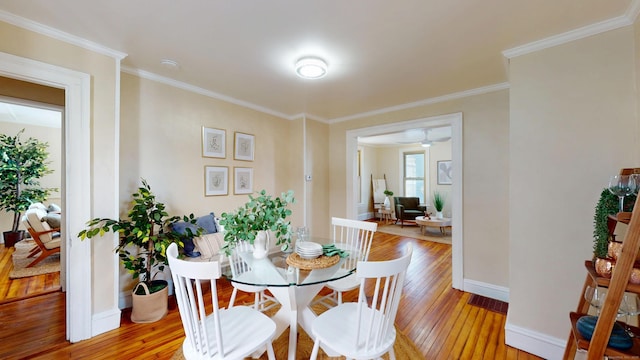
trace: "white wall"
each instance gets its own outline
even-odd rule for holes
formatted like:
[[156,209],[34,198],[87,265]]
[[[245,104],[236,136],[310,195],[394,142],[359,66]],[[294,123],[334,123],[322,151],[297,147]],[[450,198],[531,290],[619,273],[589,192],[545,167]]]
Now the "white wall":
[[450,161],[452,158],[451,139],[445,142],[436,142],[429,147],[429,168],[428,172],[429,180],[429,187],[427,195],[428,211],[431,213],[435,214],[436,210],[433,201],[433,194],[437,191],[443,196],[444,204],[443,213],[445,217],[451,217],[451,185],[442,184],[438,184],[438,161]]
[[584,261],[592,257],[593,212],[601,190],[606,186],[609,175],[617,173],[622,168],[639,166],[639,125],[636,113],[635,65],[632,28],[627,27],[512,59],[510,65],[511,97],[510,107],[509,182],[510,189],[509,214],[509,272],[510,302],[507,329],[507,341],[520,347],[532,344],[517,344],[517,336],[509,336],[520,331],[543,334],[550,337],[549,342],[563,347],[570,327],[568,313],[576,307],[585,276]]

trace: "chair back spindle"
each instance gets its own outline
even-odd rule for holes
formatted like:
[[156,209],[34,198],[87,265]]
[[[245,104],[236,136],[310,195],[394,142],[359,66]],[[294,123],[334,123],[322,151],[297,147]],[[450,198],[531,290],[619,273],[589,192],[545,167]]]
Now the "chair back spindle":
[[[185,359],[242,359],[262,348],[267,350],[269,359],[274,360],[272,342],[276,329],[274,321],[256,310],[243,306],[239,306],[228,309],[219,309],[216,280],[221,277],[220,263],[216,261],[187,261],[178,259],[178,246],[174,243],[167,248],[167,256],[172,277],[181,320],[186,336],[182,348]],[[211,297],[210,303],[205,296],[206,290],[210,291]]]
[[[356,338],[360,347],[367,351],[374,351],[394,329],[394,323],[398,309],[407,268],[410,262],[412,253],[412,244],[408,244],[406,254],[402,257],[394,260],[382,262],[369,262],[363,261],[358,263],[357,276],[361,279],[361,283],[358,301],[358,330]],[[372,298],[368,301],[366,290],[373,281],[374,284]]]
[[315,337],[314,347],[310,359],[315,360],[318,355],[320,345],[348,358],[366,359],[377,358],[388,352],[390,359],[395,359],[393,347],[396,337],[396,330],[394,324],[400,302],[402,290],[407,270],[411,260],[413,245],[409,243],[403,256],[394,260],[382,261],[359,261],[356,274],[359,281],[359,294],[357,303],[344,303],[332,308],[318,316],[314,322],[312,331]]

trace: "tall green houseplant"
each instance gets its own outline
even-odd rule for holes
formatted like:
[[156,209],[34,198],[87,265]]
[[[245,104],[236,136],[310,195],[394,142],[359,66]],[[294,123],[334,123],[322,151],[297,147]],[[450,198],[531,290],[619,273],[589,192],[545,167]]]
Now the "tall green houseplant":
[[10,136],[6,134],[0,134],[0,209],[8,213],[13,213],[13,218],[11,230],[4,233],[23,233],[18,231],[22,213],[33,203],[45,201],[49,194],[57,189],[51,188],[44,188],[40,186],[39,179],[44,176],[53,172],[49,169],[47,160],[49,155],[47,151],[48,144],[31,137],[25,140],[20,139],[26,129],[22,129],[16,136]]
[[[165,205],[157,200],[146,180],[142,179],[142,184],[133,195],[133,205],[128,214],[128,219],[93,218],[87,222],[88,228],[81,231],[78,235],[80,239],[91,238],[103,235],[108,232],[115,232],[120,234],[119,244],[115,250],[125,268],[132,274],[133,278],[150,285],[156,274],[162,271],[167,264],[166,249],[172,242],[176,242],[183,247],[182,235],[171,230],[169,225],[182,219],[178,216],[169,216],[165,209]],[[189,217],[185,216],[183,220],[195,224],[195,219],[192,213]]]

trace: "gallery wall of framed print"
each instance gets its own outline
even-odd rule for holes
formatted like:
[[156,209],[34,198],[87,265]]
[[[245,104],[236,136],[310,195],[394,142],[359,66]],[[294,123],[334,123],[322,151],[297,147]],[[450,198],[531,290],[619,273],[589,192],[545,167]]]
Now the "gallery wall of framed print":
[[254,160],[255,136],[253,135],[237,132],[235,133],[234,150],[234,158],[237,160],[252,161]]
[[447,160],[445,161],[437,161],[437,181],[438,185],[452,185],[452,175],[451,160]]
[[253,168],[238,167],[234,167],[234,194],[251,194],[253,191]]
[[202,130],[202,156],[205,157],[222,158],[226,158],[226,131],[219,129],[203,127]]
[[205,196],[228,195],[228,167],[209,166],[205,166]]

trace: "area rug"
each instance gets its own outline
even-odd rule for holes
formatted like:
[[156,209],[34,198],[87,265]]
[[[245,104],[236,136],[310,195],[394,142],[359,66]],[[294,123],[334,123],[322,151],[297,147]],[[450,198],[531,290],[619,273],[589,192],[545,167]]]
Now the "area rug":
[[15,244],[15,249],[12,255],[13,268],[10,272],[9,277],[12,279],[21,278],[50,273],[59,272],[60,270],[60,254],[54,254],[46,258],[33,267],[27,268],[28,265],[38,256],[37,254],[33,257],[27,258],[30,250],[35,246],[35,242],[32,240],[24,240]]
[[452,243],[451,239],[450,230],[447,230],[446,235],[442,235],[439,229],[427,227],[424,233],[421,233],[420,227],[414,223],[409,224],[405,224],[402,228],[400,224],[397,225],[393,224],[384,225],[386,224],[379,224],[377,231],[383,233],[414,238],[418,239],[431,241],[441,243],[450,244]]
[[[396,329],[396,341],[394,345],[394,351],[396,359],[424,359],[425,357],[411,340],[405,334]],[[298,340],[297,344],[296,359],[309,359],[313,348],[313,341],[299,326]],[[285,330],[273,343],[273,346],[276,359],[287,359],[289,330]],[[345,359],[345,357],[329,357],[320,349],[317,359]],[[184,359],[181,348],[172,355],[171,360],[180,360]],[[268,359],[266,352],[258,359]],[[318,313],[323,312],[314,306],[314,311]],[[388,354],[384,354],[382,359],[389,359]],[[278,306],[269,312],[276,311]],[[250,357],[245,359],[251,359]]]

